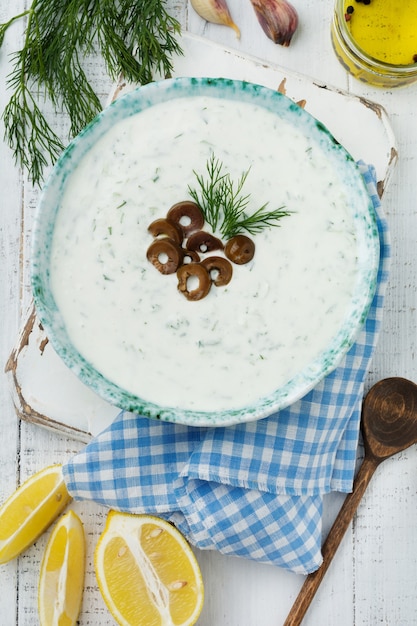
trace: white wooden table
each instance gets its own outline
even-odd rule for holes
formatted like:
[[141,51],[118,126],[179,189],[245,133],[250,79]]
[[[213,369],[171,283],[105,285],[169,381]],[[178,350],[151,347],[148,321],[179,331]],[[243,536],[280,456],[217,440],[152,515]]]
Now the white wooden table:
[[[261,31],[249,0],[227,0],[233,16],[241,29],[241,39],[237,40],[233,31],[224,27],[208,25],[196,15],[185,0],[169,0],[166,4],[187,30],[211,40],[314,78],[321,85],[333,86],[384,105],[397,139],[399,159],[382,200],[391,229],[393,260],[382,332],[366,386],[388,376],[403,376],[417,382],[417,114],[416,105],[417,85],[391,92],[367,87],[350,78],[339,64],[332,50],[329,34],[333,0],[292,0],[300,16],[300,26],[289,49],[276,46]],[[304,621],[306,626],[374,626],[417,626],[417,448],[413,448],[385,462],[378,471]],[[278,626],[282,624],[303,581],[302,577],[271,567],[211,553],[197,552],[205,580],[206,602],[198,626]],[[31,298],[28,270],[31,226],[38,195],[13,162],[10,150],[0,142],[0,362],[5,365],[16,339]],[[82,447],[82,442],[17,419],[5,373],[0,375],[0,501],[4,500],[27,477],[47,464],[63,462]],[[37,578],[47,533],[20,558],[0,568],[0,626],[32,626],[37,624]],[[82,626],[109,625],[114,623],[98,592],[92,565],[94,544],[103,527],[106,511],[94,504],[77,504],[73,506],[84,522],[88,539],[87,572],[83,606],[79,622]],[[17,24],[8,34],[0,55],[0,111],[9,99],[4,86],[10,68],[8,54],[22,47],[21,26]],[[105,105],[111,86],[98,59],[88,68]],[[28,3],[24,0],[0,0],[0,22],[21,11]],[[326,529],[342,501],[342,496],[334,494],[327,501]]]

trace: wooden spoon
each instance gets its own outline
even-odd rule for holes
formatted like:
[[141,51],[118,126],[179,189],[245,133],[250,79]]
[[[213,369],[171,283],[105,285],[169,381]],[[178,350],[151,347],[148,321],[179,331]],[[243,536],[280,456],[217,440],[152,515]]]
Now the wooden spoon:
[[364,459],[355,479],[352,493],[348,494],[332,527],[322,547],[323,562],[319,569],[308,575],[295,601],[283,626],[297,626],[301,623],[312,600],[353,517],[361,499],[376,469],[381,462],[417,442],[417,385],[406,379],[395,377],[381,380],[370,389],[363,403],[361,425],[365,451]]

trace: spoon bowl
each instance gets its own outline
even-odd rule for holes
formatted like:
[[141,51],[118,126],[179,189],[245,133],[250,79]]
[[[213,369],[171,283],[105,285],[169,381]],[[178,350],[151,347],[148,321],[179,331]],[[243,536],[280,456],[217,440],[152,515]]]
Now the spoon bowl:
[[375,471],[381,462],[417,443],[417,384],[398,376],[381,380],[370,389],[363,402],[361,424],[365,453],[364,459],[355,479],[352,492],[348,494],[330,531],[322,547],[323,562],[319,569],[307,576],[283,626],[298,626],[302,621],[354,515],[356,510]]
[[364,401],[362,411],[362,430],[366,454],[372,455],[381,461],[417,442],[417,385],[409,380],[397,377],[392,377],[378,382],[369,391]]

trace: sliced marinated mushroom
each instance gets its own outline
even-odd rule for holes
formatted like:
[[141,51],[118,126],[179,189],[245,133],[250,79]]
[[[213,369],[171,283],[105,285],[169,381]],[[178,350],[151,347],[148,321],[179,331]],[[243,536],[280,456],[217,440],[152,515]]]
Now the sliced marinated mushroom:
[[193,201],[186,200],[174,204],[169,210],[166,217],[171,220],[181,227],[185,235],[187,236],[191,233],[200,230],[204,224],[204,217],[199,206]]
[[223,286],[228,284],[232,278],[233,270],[231,263],[227,259],[223,257],[216,256],[212,256],[204,259],[201,263],[207,270],[214,285],[219,286]]
[[184,237],[183,232],[179,225],[173,221],[167,218],[159,218],[154,221],[149,225],[148,230],[152,236],[156,238],[161,237],[167,237],[171,239],[180,245],[181,245]]
[[183,263],[187,263],[194,262],[198,263],[200,260],[200,256],[197,251],[185,249],[184,247],[183,252]]
[[227,242],[225,246],[225,253],[228,259],[234,263],[239,265],[248,263],[254,257],[255,251],[255,245],[252,239],[244,235],[236,235]]
[[224,246],[221,240],[217,238],[213,235],[205,231],[200,230],[191,234],[188,238],[187,243],[187,250],[197,251],[202,253],[209,252],[217,250],[222,250]]
[[177,271],[178,289],[189,301],[198,301],[205,297],[209,292],[211,285],[211,280],[207,269],[200,263],[193,262],[180,266]]
[[161,274],[170,274],[175,273],[182,262],[183,256],[183,251],[177,243],[171,239],[164,237],[165,238],[156,239],[151,243],[147,251],[147,258]]

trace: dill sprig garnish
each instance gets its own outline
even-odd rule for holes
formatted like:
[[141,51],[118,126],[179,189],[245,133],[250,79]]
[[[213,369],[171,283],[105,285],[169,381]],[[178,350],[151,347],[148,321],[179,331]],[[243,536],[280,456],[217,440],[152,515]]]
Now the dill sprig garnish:
[[26,168],[34,184],[41,184],[45,166],[56,161],[64,146],[62,141],[50,126],[42,109],[45,99],[49,99],[57,113],[66,112],[70,122],[69,138],[74,137],[102,108],[99,98],[90,83],[84,70],[85,58],[99,48],[110,78],[114,80],[121,74],[126,81],[143,84],[153,81],[156,72],[166,77],[172,71],[171,56],[182,52],[175,36],[180,30],[180,25],[165,9],[165,0],[117,0],[33,0],[30,8],[0,25],[0,47],[10,25],[20,18],[26,18],[23,47],[13,55],[12,70],[8,77],[7,86],[14,91],[3,113],[6,140],[12,149],[16,162]]
[[188,191],[195,202],[200,206],[206,222],[210,225],[213,231],[218,230],[225,239],[229,239],[245,231],[253,236],[270,226],[279,226],[278,222],[283,217],[291,214],[283,206],[271,211],[267,210],[268,202],[249,215],[246,212],[250,199],[250,194],[241,195],[242,189],[249,174],[250,168],[242,174],[236,183],[231,179],[230,173],[223,173],[224,164],[212,153],[206,164],[208,179],[194,171],[200,189],[189,186]]

